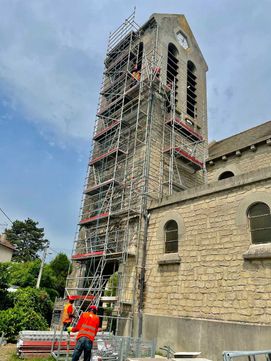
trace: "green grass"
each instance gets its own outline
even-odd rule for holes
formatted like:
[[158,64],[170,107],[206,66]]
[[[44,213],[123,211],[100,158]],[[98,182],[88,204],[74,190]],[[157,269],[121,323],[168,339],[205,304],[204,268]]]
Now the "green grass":
[[[28,360],[33,361],[53,361],[54,359],[54,358],[50,356],[51,357],[39,358],[31,358]],[[18,360],[22,361],[22,359],[21,359],[15,354],[13,354],[10,359],[9,361],[20,361]]]

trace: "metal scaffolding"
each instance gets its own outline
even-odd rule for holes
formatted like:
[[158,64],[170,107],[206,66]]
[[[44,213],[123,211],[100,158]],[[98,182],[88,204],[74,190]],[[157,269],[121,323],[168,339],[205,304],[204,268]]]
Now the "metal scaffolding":
[[[105,61],[105,67],[97,113],[78,227],[72,255],[72,274],[67,278],[66,295],[74,299],[78,314],[93,304],[104,307],[103,321],[104,329],[119,333],[123,331],[122,322],[130,321],[128,328],[131,333],[133,315],[138,307],[140,312],[143,308],[145,253],[148,221],[147,210],[150,201],[186,188],[182,175],[184,171],[191,173],[204,170],[205,165],[203,136],[191,126],[192,122],[187,121],[189,117],[177,111],[176,93],[178,89],[177,70],[178,59],[172,55],[166,59],[159,55],[155,46],[146,52],[142,38],[142,29],[135,23],[135,11],[117,30],[110,34]],[[164,75],[163,70],[167,62],[167,71]]]

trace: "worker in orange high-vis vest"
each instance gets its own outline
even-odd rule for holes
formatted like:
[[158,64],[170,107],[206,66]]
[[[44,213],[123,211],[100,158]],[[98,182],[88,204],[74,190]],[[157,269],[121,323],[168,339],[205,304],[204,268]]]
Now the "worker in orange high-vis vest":
[[74,310],[73,306],[74,300],[69,298],[69,302],[64,305],[64,307],[62,317],[63,330],[66,331],[68,327],[69,327],[72,322],[72,320],[74,317]]
[[93,342],[97,333],[100,324],[100,320],[97,314],[97,307],[93,305],[89,307],[89,312],[83,312],[80,317],[76,326],[74,327],[68,327],[67,332],[78,332],[76,339],[77,340],[75,348],[72,357],[72,361],[78,361],[83,351],[84,351],[84,361],[90,361],[91,357],[91,353]]

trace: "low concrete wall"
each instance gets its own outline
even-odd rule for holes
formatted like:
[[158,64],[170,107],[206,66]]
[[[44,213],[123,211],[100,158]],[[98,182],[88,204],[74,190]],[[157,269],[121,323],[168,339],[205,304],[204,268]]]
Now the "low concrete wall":
[[169,345],[177,351],[201,351],[201,356],[216,361],[222,361],[222,351],[245,350],[271,350],[271,326],[257,325],[242,323],[236,323],[197,319],[179,318],[160,316],[155,316],[144,314],[143,329],[143,339],[148,340],[157,339],[157,350],[164,345]]

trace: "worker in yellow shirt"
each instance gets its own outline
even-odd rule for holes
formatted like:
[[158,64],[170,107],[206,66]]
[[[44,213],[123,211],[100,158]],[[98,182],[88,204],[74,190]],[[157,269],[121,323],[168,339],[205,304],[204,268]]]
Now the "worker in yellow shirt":
[[64,305],[64,308],[62,316],[63,331],[67,331],[67,328],[71,325],[72,321],[72,320],[75,316],[74,315],[74,309],[73,305],[74,301],[73,299],[69,298],[69,302]]

